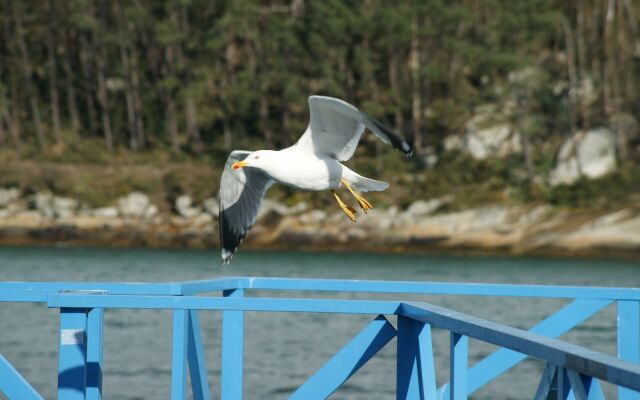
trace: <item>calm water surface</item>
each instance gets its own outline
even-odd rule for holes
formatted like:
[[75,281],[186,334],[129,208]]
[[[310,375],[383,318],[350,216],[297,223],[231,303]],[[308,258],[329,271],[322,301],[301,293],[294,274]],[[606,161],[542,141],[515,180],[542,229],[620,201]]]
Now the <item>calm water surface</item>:
[[[640,287],[640,270],[636,262],[534,258],[394,255],[332,253],[240,252],[230,267],[220,268],[217,251],[181,250],[47,248],[0,248],[0,281],[141,281],[156,282],[214,278],[226,275],[431,281],[476,282]],[[248,313],[245,319],[245,399],[284,399],[369,321],[371,317],[309,314]],[[169,397],[171,316],[167,310],[109,310],[105,313],[104,334],[104,377],[103,394],[105,399],[161,399]],[[55,399],[58,331],[58,313],[40,304],[0,304],[0,352],[48,399]],[[426,296],[308,293],[287,292],[276,295],[353,299],[371,298],[400,300],[409,299],[424,300],[456,310],[521,328],[528,328],[567,302],[558,300],[451,296]],[[333,395],[333,399],[394,399],[395,379],[395,345],[390,343]],[[528,399],[533,397],[542,367],[540,362],[531,360],[520,364],[491,384],[474,393],[473,399]],[[561,338],[569,341],[615,355],[615,309],[610,306]],[[219,398],[220,346],[220,318],[217,312],[202,312],[201,319],[210,385],[214,398]],[[448,333],[434,330],[434,348],[439,385],[448,380]],[[493,351],[495,347],[470,340],[471,365]],[[250,296],[268,295],[255,290]]]

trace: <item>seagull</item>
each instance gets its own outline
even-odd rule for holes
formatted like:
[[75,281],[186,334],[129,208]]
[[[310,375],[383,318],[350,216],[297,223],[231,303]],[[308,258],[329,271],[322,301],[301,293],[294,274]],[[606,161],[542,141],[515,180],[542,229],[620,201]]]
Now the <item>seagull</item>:
[[278,183],[297,189],[309,191],[329,191],[341,209],[351,221],[356,222],[356,210],[344,202],[336,190],[343,187],[353,195],[361,209],[365,212],[374,206],[357,192],[382,191],[389,187],[388,183],[361,176],[341,163],[352,157],[366,127],[384,143],[398,149],[408,157],[413,154],[412,146],[380,123],[345,101],[335,98],[314,95],[309,97],[310,120],[308,128],[293,146],[278,151],[268,150],[248,151],[235,149],[229,155],[222,173],[220,188],[219,233],[223,265],[228,264],[249,230],[255,222],[264,195],[273,184]]

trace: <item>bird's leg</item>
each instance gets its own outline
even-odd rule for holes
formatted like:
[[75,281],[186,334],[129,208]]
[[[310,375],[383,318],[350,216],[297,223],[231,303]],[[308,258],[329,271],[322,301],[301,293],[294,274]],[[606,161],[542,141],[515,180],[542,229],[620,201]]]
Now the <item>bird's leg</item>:
[[356,212],[356,210],[350,206],[343,202],[343,201],[335,190],[331,190],[331,192],[340,207],[348,217],[348,218],[354,222],[356,222],[355,216]]
[[341,183],[347,188],[356,199],[358,203],[364,212],[367,213],[367,210],[371,209],[374,207],[368,201],[354,191],[348,183],[344,179],[340,179]]

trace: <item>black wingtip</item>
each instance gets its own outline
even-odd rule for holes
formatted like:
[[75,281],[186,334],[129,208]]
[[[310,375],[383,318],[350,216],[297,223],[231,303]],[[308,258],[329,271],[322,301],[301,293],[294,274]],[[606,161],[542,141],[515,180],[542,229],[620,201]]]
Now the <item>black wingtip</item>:
[[387,127],[375,119],[365,114],[364,114],[367,120],[377,128],[386,138],[387,144],[389,144],[396,149],[401,152],[407,157],[413,157],[414,151],[411,145],[396,134],[394,133]]

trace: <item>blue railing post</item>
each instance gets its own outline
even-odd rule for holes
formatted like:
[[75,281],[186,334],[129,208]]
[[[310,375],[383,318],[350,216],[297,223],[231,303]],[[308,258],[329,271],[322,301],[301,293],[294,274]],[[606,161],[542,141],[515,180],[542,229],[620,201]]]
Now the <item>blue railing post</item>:
[[450,347],[450,400],[461,400],[467,398],[467,377],[468,355],[468,337],[466,336],[451,332]]
[[[617,320],[618,358],[636,364],[640,364],[640,301],[620,300],[617,303]],[[625,388],[619,386],[618,391],[618,396],[619,400],[640,400],[640,392]]]
[[411,399],[420,399],[420,384],[419,357],[418,336],[419,322],[404,316],[398,316],[397,327],[397,364],[396,397],[398,400]]
[[[222,317],[221,382],[221,400],[233,400],[242,398],[243,374],[243,355],[244,315],[242,311],[222,311]],[[244,289],[223,290],[223,296],[228,297],[244,297]]]
[[94,308],[88,311],[87,318],[87,353],[86,400],[100,400],[102,393],[102,337],[103,309],[99,308]]
[[180,400],[184,399],[186,375],[187,330],[188,320],[188,310],[182,309],[177,309],[173,311],[172,347],[171,400]]
[[432,399],[436,397],[435,371],[433,357],[430,325],[404,316],[398,316],[397,349],[397,382],[396,395],[397,399]]
[[88,310],[83,308],[60,308],[60,330],[59,353],[58,378],[58,399],[73,400],[84,400],[85,396],[87,369],[87,337],[86,333],[87,321],[87,314]]
[[193,397],[194,400],[205,400],[211,398],[207,379],[202,339],[201,339],[199,319],[197,310],[189,310],[188,337],[188,348],[187,352]]

